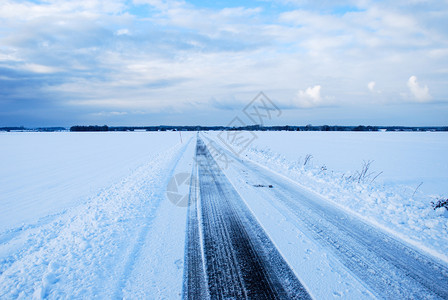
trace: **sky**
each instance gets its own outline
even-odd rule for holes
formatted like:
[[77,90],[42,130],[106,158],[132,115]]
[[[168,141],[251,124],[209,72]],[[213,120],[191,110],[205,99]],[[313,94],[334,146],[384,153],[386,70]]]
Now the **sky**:
[[85,125],[228,125],[236,118],[249,126],[256,122],[243,113],[246,107],[254,104],[261,91],[278,112],[265,119],[263,125],[380,125],[439,126],[448,125],[448,0],[400,0],[388,1],[350,0],[344,1],[278,0],[224,1],[101,0],[1,0],[0,5],[0,126],[25,126],[29,127]]

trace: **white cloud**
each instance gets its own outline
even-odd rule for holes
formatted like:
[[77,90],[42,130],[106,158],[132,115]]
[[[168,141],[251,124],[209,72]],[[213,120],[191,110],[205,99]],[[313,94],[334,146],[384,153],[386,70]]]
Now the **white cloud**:
[[34,73],[45,74],[49,74],[58,72],[61,70],[58,68],[52,67],[38,64],[30,63],[26,63],[28,64],[24,64],[21,68],[24,70],[29,71]]
[[430,94],[429,93],[429,89],[427,85],[423,86],[419,86],[421,85],[419,84],[416,76],[411,76],[408,81],[407,84],[410,90],[410,91],[414,97],[418,102],[426,102],[431,100],[432,98]]
[[382,94],[382,91],[377,89],[377,86],[375,81],[370,81],[367,85],[368,90],[373,94],[379,95]]
[[297,106],[307,108],[319,106],[323,104],[323,101],[320,93],[321,89],[321,85],[317,85],[313,87],[309,87],[304,91],[300,90],[297,95]]
[[130,33],[128,29],[121,29],[117,30],[115,34],[118,36],[125,35],[130,35]]
[[93,116],[107,116],[105,117],[114,116],[121,116],[129,114],[127,113],[129,112],[117,111],[113,111],[109,112],[105,111],[101,111],[101,112],[92,113]]
[[69,18],[74,16],[78,16],[82,15],[97,18],[105,15],[106,14],[119,14],[125,9],[126,5],[123,0],[88,0],[66,1],[41,1],[45,3],[35,3],[32,1],[19,1],[5,0],[0,2],[0,19],[23,20],[27,20],[27,21],[38,18],[59,17],[65,17]]

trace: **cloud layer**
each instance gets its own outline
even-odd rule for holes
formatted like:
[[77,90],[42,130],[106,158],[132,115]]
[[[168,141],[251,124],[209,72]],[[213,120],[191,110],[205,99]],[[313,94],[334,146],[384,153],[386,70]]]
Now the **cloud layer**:
[[[5,0],[0,3],[0,120],[7,126],[13,120],[42,122],[47,119],[55,123],[96,122],[104,121],[93,117],[105,116],[129,123],[145,113],[162,122],[173,112],[182,113],[193,110],[215,115],[218,123],[226,123],[218,111],[241,108],[262,90],[286,109],[335,106],[341,108],[335,117],[345,121],[354,108],[408,102],[425,104],[429,102],[446,103],[448,97],[448,3],[434,0],[409,2],[401,1],[326,1],[324,5],[309,1],[248,1],[237,5],[204,3],[200,5],[183,1],[141,0],[68,0],[22,1]],[[310,120],[321,116],[309,115]],[[402,98],[403,93],[413,96]],[[415,73],[424,84],[419,83]]]

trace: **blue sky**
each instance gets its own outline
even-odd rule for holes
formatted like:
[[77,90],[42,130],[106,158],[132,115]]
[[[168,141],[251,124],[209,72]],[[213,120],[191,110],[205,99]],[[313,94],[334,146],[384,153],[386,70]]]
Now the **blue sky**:
[[89,0],[64,1],[56,0],[27,1],[23,0],[3,0],[0,4],[0,126],[68,126],[78,124],[141,125],[227,125],[262,90],[282,111],[281,117],[266,123],[298,125],[314,124],[367,125],[448,125],[448,0],[346,1],[269,0],[235,1]]

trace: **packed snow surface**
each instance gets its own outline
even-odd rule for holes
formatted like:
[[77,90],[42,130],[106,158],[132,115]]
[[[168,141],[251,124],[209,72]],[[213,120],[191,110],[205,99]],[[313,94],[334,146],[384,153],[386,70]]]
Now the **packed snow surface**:
[[[176,205],[166,197],[167,186],[174,175],[191,172],[195,156],[196,134],[182,132],[183,144],[179,132],[64,133],[0,133],[0,298],[29,298],[130,298],[163,299],[181,298],[182,293],[187,217],[187,207]],[[444,266],[448,261],[448,214],[445,208],[434,210],[430,202],[448,196],[448,133],[329,132],[255,132],[257,137],[238,158],[267,170],[275,172],[277,180],[287,180],[328,206],[336,206],[440,261]],[[301,275],[310,294],[325,298],[370,298],[374,295],[323,246],[302,232],[294,217],[286,218],[289,212],[280,211],[274,196],[258,202],[248,196],[245,202],[289,264],[302,268]],[[242,196],[253,194],[257,181],[248,187],[246,177],[234,166],[223,169]],[[232,141],[219,141],[217,132],[201,134],[225,147],[232,146]],[[363,161],[373,161],[365,178],[358,180]],[[258,179],[258,175],[247,178]]]

